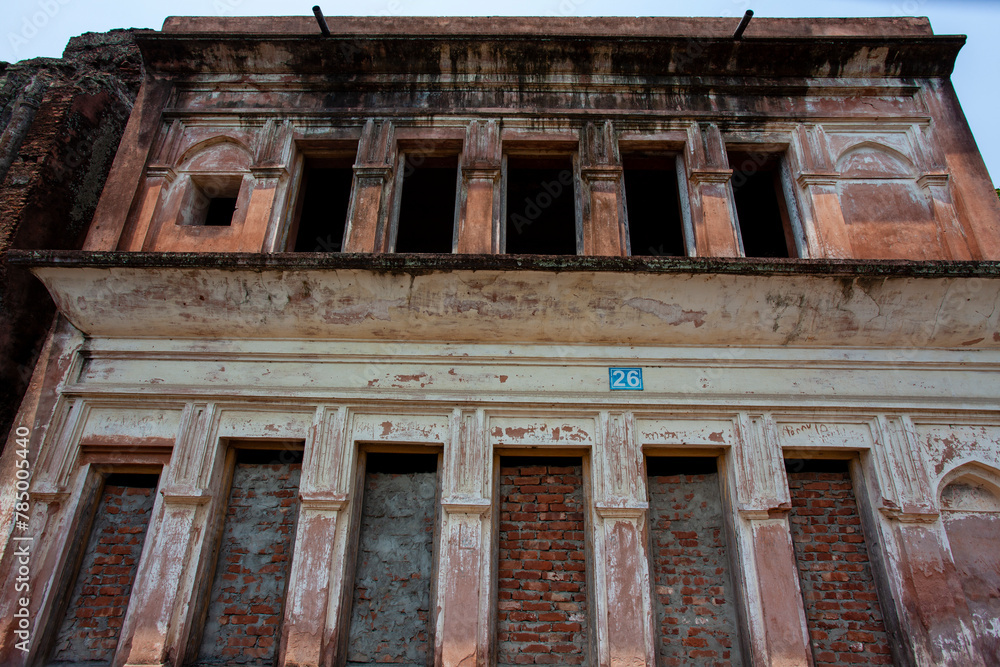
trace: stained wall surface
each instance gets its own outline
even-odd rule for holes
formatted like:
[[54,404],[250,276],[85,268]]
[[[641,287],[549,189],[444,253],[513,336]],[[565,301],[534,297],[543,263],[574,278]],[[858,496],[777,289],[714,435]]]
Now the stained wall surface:
[[[1000,471],[1000,206],[948,78],[964,38],[933,34],[925,18],[754,20],[744,40],[732,38],[733,20],[672,18],[343,18],[328,38],[310,17],[170,19],[162,30],[136,36],[146,75],[81,251],[49,250],[9,252],[10,265],[32,269],[58,304],[59,318],[34,368],[15,434],[0,458],[0,521],[13,526],[19,501],[31,536],[31,587],[26,603],[16,593],[22,558],[17,532],[0,544],[0,664],[29,665],[41,661],[47,630],[61,623],[58,600],[69,592],[76,552],[71,539],[91,519],[89,490],[96,474],[140,470],[164,471],[113,661],[116,665],[176,665],[197,660],[200,640],[207,636],[206,660],[274,659],[287,665],[331,666],[380,660],[450,666],[518,664],[652,665],[667,659],[721,660],[738,645],[747,664],[808,665],[821,633],[843,646],[828,651],[841,661],[886,657],[875,631],[871,588],[877,589],[886,632],[904,664],[954,667],[989,664],[990,595],[972,595],[993,567],[954,547],[966,519],[947,507],[941,490],[962,470]],[[302,450],[301,476],[267,506],[282,527],[281,552],[239,553],[246,521],[226,526],[228,511],[266,502],[241,483],[230,485],[233,457],[247,447]],[[453,254],[397,253],[406,166],[417,156],[457,161],[455,208],[434,224],[445,244],[450,229]],[[624,161],[639,157],[676,182],[680,257],[629,257],[630,215]],[[788,258],[753,257],[764,252],[740,235],[733,169],[768,173]],[[834,457],[851,460],[855,507],[789,489],[784,458]],[[853,574],[861,558],[857,531],[809,544],[846,556],[834,569],[800,568],[810,515],[865,524],[871,580],[857,590],[826,574]],[[704,570],[728,560],[734,596],[702,607],[698,587],[719,591],[718,580],[682,573],[680,601],[658,599],[657,558],[680,547],[702,553]],[[329,228],[301,224],[312,167],[344,170]],[[542,221],[544,208],[566,223],[558,247],[507,239],[506,212]],[[717,485],[697,476],[645,475],[645,456],[693,456],[717,460]],[[434,452],[436,471],[366,468],[378,456]],[[228,224],[208,224],[203,204],[236,202]],[[663,656],[664,629],[684,628],[683,655]],[[702,633],[697,621],[735,617],[736,632]],[[534,461],[499,470],[502,460],[532,455],[574,460],[568,465]],[[677,498],[669,528],[656,498]],[[294,530],[274,507],[299,507]],[[726,528],[725,559],[715,541],[719,519]],[[28,500],[15,500],[24,475],[31,475]],[[411,548],[384,553],[383,544],[402,541]],[[413,476],[436,474],[433,491]],[[259,583],[266,600],[247,601]],[[833,593],[837,609],[818,609]]]

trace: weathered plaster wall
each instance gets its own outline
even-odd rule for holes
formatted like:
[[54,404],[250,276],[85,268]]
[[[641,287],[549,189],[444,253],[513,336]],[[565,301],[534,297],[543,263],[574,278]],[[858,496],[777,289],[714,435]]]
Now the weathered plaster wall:
[[268,664],[276,655],[298,511],[298,492],[301,463],[282,463],[277,455],[272,463],[263,463],[258,459],[238,460],[235,466],[218,556],[197,662],[204,665]]
[[813,656],[816,665],[838,666],[856,664],[893,665],[860,518],[849,474],[846,469],[841,472],[788,472],[791,501],[790,524],[810,634]]
[[347,651],[347,664],[366,665],[386,663],[401,665],[426,665],[432,644],[430,634],[431,600],[436,509],[438,492],[437,473],[433,471],[434,457],[421,457],[430,459],[430,472],[426,462],[418,462],[420,469],[407,471],[395,465],[391,472],[374,466],[366,471],[359,541]]
[[86,661],[97,663],[110,663],[115,653],[136,574],[155,498],[156,477],[150,476],[144,480],[126,476],[112,476],[105,485],[95,512],[89,539],[86,544],[76,581],[51,651],[49,665],[71,665]]
[[942,491],[942,512],[950,549],[972,617],[977,646],[987,662],[1000,664],[1000,551],[996,548],[1000,541],[1000,477],[977,465],[960,468],[957,475]]
[[687,473],[682,459],[671,459],[678,463],[676,472],[669,472],[660,465],[657,474],[648,477],[651,565],[655,584],[657,648],[662,665],[692,665],[717,666],[742,664],[737,617],[737,608],[731,576],[726,538],[721,484],[717,472]]
[[588,665],[588,644],[586,554],[582,469],[579,460],[511,459],[501,461],[500,484],[498,652],[498,665],[546,664]]

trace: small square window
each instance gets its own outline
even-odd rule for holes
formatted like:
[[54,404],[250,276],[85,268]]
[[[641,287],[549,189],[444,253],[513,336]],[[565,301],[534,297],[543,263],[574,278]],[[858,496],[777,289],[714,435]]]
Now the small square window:
[[239,193],[242,183],[242,177],[238,175],[194,175],[190,177],[191,187],[184,200],[177,224],[188,226],[203,226],[222,227],[231,226],[237,210]]

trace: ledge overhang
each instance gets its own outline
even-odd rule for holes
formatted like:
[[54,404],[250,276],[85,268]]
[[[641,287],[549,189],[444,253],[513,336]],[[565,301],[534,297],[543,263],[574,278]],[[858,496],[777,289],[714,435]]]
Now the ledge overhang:
[[264,74],[324,75],[332,82],[352,82],[357,76],[377,75],[409,78],[467,74],[476,78],[515,74],[527,81],[540,81],[551,75],[589,76],[603,74],[652,80],[662,76],[785,78],[906,78],[950,76],[965,36],[910,35],[792,36],[747,37],[739,41],[728,37],[544,34],[380,34],[375,29],[371,33],[327,36],[316,34],[253,34],[226,32],[137,32],[136,37],[147,71],[166,76],[209,74],[251,75]]
[[50,291],[60,311],[80,330],[93,337],[360,340],[647,345],[750,346],[1000,349],[1000,262],[936,262],[438,255],[132,253],[64,251],[10,251],[9,262],[30,267]]

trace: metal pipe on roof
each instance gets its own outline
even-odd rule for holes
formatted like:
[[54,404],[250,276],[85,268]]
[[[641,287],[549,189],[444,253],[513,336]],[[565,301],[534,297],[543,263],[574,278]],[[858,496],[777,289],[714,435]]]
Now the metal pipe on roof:
[[317,5],[312,8],[323,37],[330,37],[331,33],[321,9],[320,6]]
[[734,39],[738,40],[742,39],[743,35],[753,16],[753,11],[748,9],[745,13],[733,36]]

